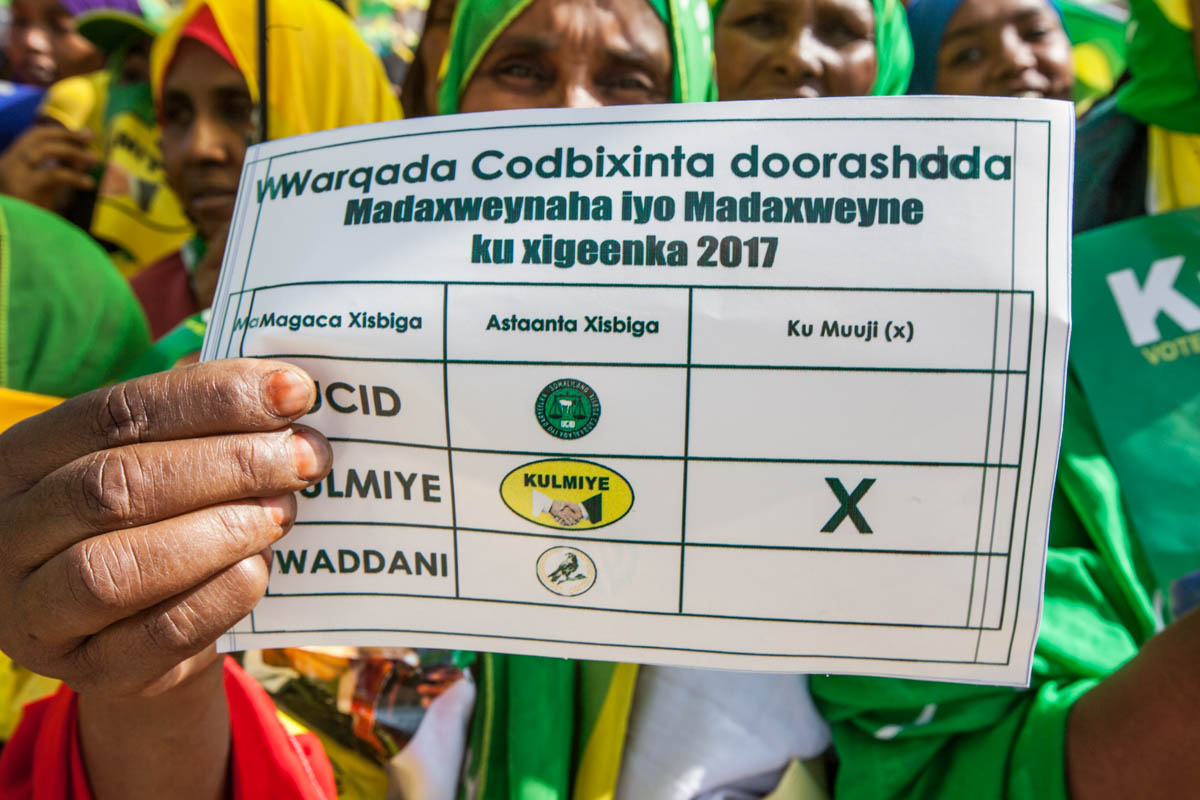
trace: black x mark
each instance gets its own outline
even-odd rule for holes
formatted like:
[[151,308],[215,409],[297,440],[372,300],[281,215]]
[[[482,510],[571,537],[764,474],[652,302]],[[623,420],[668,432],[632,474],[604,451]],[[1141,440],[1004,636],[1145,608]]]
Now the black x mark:
[[825,532],[833,532],[848,515],[858,532],[862,534],[871,534],[872,530],[865,518],[857,508],[857,504],[863,497],[875,482],[874,478],[863,478],[852,493],[848,494],[840,479],[827,477],[825,480],[841,504],[839,508],[820,531]]

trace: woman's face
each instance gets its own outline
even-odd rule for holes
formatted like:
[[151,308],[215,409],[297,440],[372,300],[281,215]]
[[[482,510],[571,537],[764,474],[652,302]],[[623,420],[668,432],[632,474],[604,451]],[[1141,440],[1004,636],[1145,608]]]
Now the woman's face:
[[1070,43],[1057,14],[1044,0],[964,0],[949,22],[938,55],[936,89],[939,94],[1032,97],[1068,100],[1071,96],[1074,76]]
[[242,74],[214,51],[192,39],[184,39],[180,43],[164,84],[160,112],[164,166],[168,182],[181,201],[188,216],[192,220],[201,236],[207,240],[231,220],[238,183],[247,145],[256,132],[253,102]]
[[48,86],[55,81],[100,69],[104,66],[104,57],[101,51],[78,33],[71,13],[56,0],[13,0],[8,55],[15,79],[19,82],[42,86]]
[[715,48],[719,98],[727,100],[870,95],[877,73],[874,9],[871,0],[727,0],[716,22]]
[[461,112],[527,108],[571,108],[669,102],[672,96],[673,60],[666,26],[645,0],[536,0],[497,38],[476,69],[460,99]]

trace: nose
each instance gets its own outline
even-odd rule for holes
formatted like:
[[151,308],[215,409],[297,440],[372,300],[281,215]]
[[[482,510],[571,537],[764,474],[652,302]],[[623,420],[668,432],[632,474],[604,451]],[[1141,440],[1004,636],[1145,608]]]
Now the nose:
[[186,141],[186,152],[188,160],[193,163],[224,163],[230,155],[226,140],[226,132],[223,126],[206,114],[197,114],[189,129]]
[[562,88],[559,107],[566,108],[591,108],[603,106],[604,104],[588,81],[580,79],[573,79],[565,82]]
[[24,32],[21,38],[21,43],[26,50],[46,54],[51,54],[53,50],[51,37],[45,27],[41,25],[30,25],[24,28]]
[[805,25],[793,36],[789,37],[781,47],[774,69],[798,80],[823,73],[822,45],[810,26]]
[[1037,58],[1033,48],[1021,35],[1015,26],[1005,26],[1001,33],[1000,44],[1001,67],[1006,75],[1017,74],[1037,66]]

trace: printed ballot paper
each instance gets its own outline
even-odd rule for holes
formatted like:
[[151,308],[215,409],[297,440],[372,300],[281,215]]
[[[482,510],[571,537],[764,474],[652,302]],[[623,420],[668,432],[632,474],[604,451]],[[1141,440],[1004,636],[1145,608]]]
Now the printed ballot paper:
[[203,357],[268,357],[297,363],[316,379],[319,399],[306,421],[330,437],[335,454],[332,474],[301,494],[296,528],[274,548],[268,596],[222,640],[227,649],[307,644],[396,644],[745,669],[879,674],[1020,685],[1027,682],[1039,616],[1048,520],[1060,433],[1068,327],[1073,109],[1066,102],[871,98],[471,114],[351,128],[257,145],[248,154]]

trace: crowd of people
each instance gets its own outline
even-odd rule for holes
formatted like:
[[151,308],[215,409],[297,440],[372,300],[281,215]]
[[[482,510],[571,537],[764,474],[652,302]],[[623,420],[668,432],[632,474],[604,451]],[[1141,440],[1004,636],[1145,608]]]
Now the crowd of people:
[[[0,687],[0,799],[408,797],[495,800],[732,800],[744,798],[1179,798],[1200,795],[1200,616],[1165,602],[1121,493],[1125,477],[1107,454],[1084,389],[1070,379],[1051,527],[1042,622],[1029,689],[825,675],[752,674],[457,652],[427,672],[462,677],[423,694],[424,721],[394,747],[381,745],[369,713],[356,738],[336,735],[281,701],[280,687],[334,680],[316,651],[217,657],[214,640],[250,611],[266,589],[270,550],[296,519],[294,493],[325,477],[332,453],[322,434],[298,422],[318,400],[311,377],[282,361],[240,360],[196,363],[216,285],[247,146],[261,140],[410,116],[510,109],[912,94],[1036,97],[1077,102],[1074,232],[1200,206],[1200,0],[1061,5],[1055,0],[825,0],[363,0],[269,0],[266,54],[260,52],[257,3],[246,0],[14,0],[0,12],[0,233]],[[415,654],[351,652],[322,656],[391,671]]]

